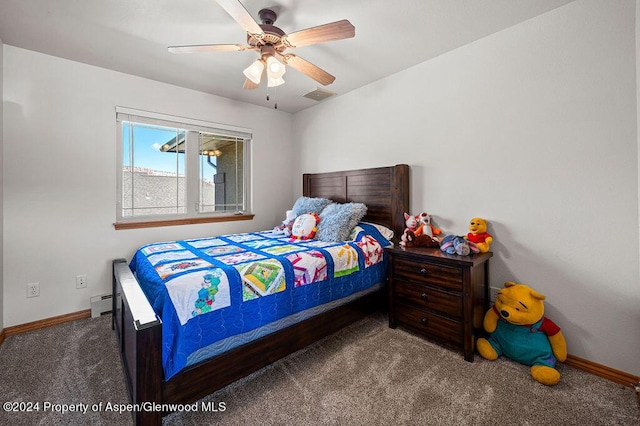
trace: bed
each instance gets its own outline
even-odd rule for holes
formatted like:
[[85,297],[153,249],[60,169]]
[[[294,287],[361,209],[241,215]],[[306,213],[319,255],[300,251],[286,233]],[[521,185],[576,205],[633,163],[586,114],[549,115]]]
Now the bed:
[[[227,236],[205,237],[196,240],[150,244],[141,248],[129,264],[123,259],[113,260],[113,326],[118,341],[125,376],[134,409],[133,413],[135,424],[161,424],[162,416],[170,412],[170,405],[191,403],[382,308],[385,302],[386,256],[380,249],[375,252],[371,263],[367,258],[357,260],[362,275],[351,274],[344,265],[338,268],[337,251],[366,245],[374,224],[390,228],[399,236],[404,228],[403,212],[409,211],[409,168],[407,165],[303,175],[303,197],[326,198],[340,204],[362,202],[368,208],[349,244],[324,244],[316,240],[289,241],[268,231]],[[291,260],[305,256],[302,247],[323,255],[328,261],[328,273],[334,280],[330,286],[320,277],[316,285],[307,285],[284,260],[279,270],[275,265],[286,256]],[[230,278],[233,274],[202,275],[202,262],[221,264],[219,255],[235,255],[260,256],[261,270],[230,260],[227,266],[240,272],[240,284]],[[172,279],[172,285],[155,285],[146,278],[156,273],[164,280],[177,270],[186,290],[172,290],[179,278]],[[215,287],[214,304],[200,288],[201,297],[193,306],[194,294],[199,284],[185,279],[198,274],[205,290]],[[257,328],[251,319],[255,314],[248,308],[265,302],[257,312],[259,316],[273,316],[268,323]],[[292,313],[277,314],[268,301],[279,299],[294,307]],[[177,344],[193,340],[193,335],[204,335],[205,339],[187,351]],[[235,298],[242,298],[246,311],[234,312],[229,308]],[[197,327],[205,323],[226,325],[203,334]],[[265,247],[271,248],[275,256],[266,258]],[[215,338],[208,336],[222,329],[226,332]],[[319,299],[321,307],[317,307],[308,299]],[[167,260],[165,253],[176,255],[177,259]],[[220,302],[225,309],[210,309]],[[188,300],[182,308],[177,301]],[[223,313],[230,312],[223,324]],[[182,336],[176,330],[187,329]],[[168,243],[180,246],[162,247]],[[242,293],[233,290],[240,285]]]

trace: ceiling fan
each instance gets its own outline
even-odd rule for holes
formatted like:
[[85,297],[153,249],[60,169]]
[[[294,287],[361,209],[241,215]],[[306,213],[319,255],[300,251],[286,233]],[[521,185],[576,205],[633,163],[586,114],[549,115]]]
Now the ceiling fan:
[[244,89],[254,89],[258,87],[265,69],[268,79],[268,86],[273,87],[285,83],[282,77],[286,70],[284,64],[306,75],[323,85],[328,85],[334,82],[335,77],[322,69],[294,54],[284,53],[286,49],[304,46],[355,37],[355,27],[346,19],[302,30],[287,34],[279,28],[273,25],[277,18],[277,14],[272,9],[263,9],[258,12],[262,24],[258,24],[251,16],[239,0],[216,0],[230,16],[234,18],[247,33],[247,45],[237,44],[217,44],[172,46],[168,48],[169,52],[178,53],[255,50],[260,54],[259,58],[243,71],[246,77],[244,85]]

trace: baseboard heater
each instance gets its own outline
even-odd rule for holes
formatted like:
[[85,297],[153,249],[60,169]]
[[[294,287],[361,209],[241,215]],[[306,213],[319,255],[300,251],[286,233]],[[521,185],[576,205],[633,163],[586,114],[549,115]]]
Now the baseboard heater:
[[96,318],[106,314],[110,314],[112,311],[112,294],[103,294],[105,295],[94,296],[90,298],[91,304],[91,314],[92,318]]

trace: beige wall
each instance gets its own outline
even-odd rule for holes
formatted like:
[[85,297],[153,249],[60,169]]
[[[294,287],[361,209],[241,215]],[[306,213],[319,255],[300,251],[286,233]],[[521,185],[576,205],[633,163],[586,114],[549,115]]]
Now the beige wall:
[[499,288],[507,279],[527,283],[547,295],[547,315],[563,328],[571,354],[640,376],[640,343],[639,230],[635,20],[635,1],[579,0],[404,71],[294,115],[294,139],[300,146],[300,171],[311,172],[407,163],[411,166],[411,211],[432,213],[436,225],[453,234],[466,234],[468,220],[476,215],[488,218],[494,239],[490,284]]
[[[636,64],[636,90],[637,96],[636,109],[637,125],[636,138],[638,145],[638,183],[639,193],[638,197],[639,205],[639,212],[640,210],[640,106],[640,82],[640,7],[640,0],[635,0],[636,12],[635,23],[636,29],[635,33],[636,39],[636,44],[635,42],[636,52],[635,56]],[[640,257],[637,264],[640,270]],[[640,292],[640,287],[637,291]],[[640,230],[639,232],[639,239],[640,237]],[[639,216],[639,222],[640,220],[640,214]]]
[[[4,326],[11,326],[63,314],[88,309],[90,296],[111,292],[110,261],[119,257],[131,258],[136,248],[145,243],[253,230],[270,229],[283,219],[285,206],[293,204],[293,183],[302,179],[288,168],[288,158],[280,154],[291,150],[292,114],[227,99],[4,45],[4,156],[11,161],[4,161],[4,301]],[[249,221],[116,231],[113,227],[116,215],[116,105],[253,129],[252,156],[254,221]],[[40,297],[26,299],[26,283],[40,281]],[[88,274],[88,289],[75,289],[75,276]]]
[[[3,217],[3,198],[3,148],[3,106],[4,102],[0,102],[0,107],[0,330],[2,330],[4,326],[3,312],[4,300],[4,289],[3,272],[3,262],[4,258],[3,253],[3,246],[2,242],[4,238]],[[3,44],[0,38],[0,99],[3,99]]]

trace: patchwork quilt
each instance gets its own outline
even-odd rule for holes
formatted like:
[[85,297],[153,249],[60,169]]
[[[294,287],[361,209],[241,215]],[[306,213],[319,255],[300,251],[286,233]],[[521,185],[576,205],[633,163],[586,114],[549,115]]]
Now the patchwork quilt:
[[163,363],[166,381],[186,366],[190,354],[229,337],[247,333],[258,328],[282,319],[352,295],[382,282],[386,272],[386,259],[383,248],[390,244],[373,226],[363,223],[354,229],[349,241],[337,243],[314,240],[296,240],[268,231],[152,244],[141,247],[136,253],[130,265],[153,308],[163,322]]

